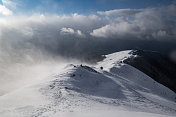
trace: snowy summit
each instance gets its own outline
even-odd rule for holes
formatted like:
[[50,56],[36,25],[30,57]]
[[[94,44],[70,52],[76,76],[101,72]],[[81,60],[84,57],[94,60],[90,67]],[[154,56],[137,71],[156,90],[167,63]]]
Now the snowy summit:
[[157,82],[152,78],[147,75],[134,67],[123,62],[128,59],[137,57],[137,55],[134,55],[132,50],[113,53],[105,56],[106,58],[95,65],[81,64],[71,64],[67,65],[59,70],[55,73],[47,76],[36,82],[26,86],[5,94],[0,97],[0,116],[3,117],[106,117],[108,116],[115,117],[172,117],[176,116],[176,93],[165,86]]

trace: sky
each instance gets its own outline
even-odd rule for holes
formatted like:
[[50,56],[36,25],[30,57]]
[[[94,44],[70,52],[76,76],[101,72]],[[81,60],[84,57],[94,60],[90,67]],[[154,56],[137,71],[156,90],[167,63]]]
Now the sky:
[[93,12],[100,11],[105,11],[115,9],[128,9],[126,8],[134,9],[149,8],[153,7],[157,7],[161,6],[168,5],[172,4],[174,0],[2,0],[1,3],[3,5],[12,10],[15,14],[22,13],[32,13],[36,12],[43,13],[47,13],[66,14],[76,13],[85,14],[89,14]]
[[103,55],[122,50],[133,49],[143,49],[162,52],[160,53],[170,54],[172,51],[176,51],[176,0],[101,0],[3,0],[0,4],[0,60],[8,60],[8,62],[17,61],[39,61],[42,59],[46,59],[57,56],[63,56],[67,58],[89,59],[98,55]]

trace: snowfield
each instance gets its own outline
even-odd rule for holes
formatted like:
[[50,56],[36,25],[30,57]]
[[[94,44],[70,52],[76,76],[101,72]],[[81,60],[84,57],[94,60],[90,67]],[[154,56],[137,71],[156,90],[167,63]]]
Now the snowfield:
[[176,94],[172,91],[166,87],[158,83],[148,76],[135,68],[122,62],[125,59],[129,57],[134,57],[136,56],[131,54],[132,50],[114,53],[106,56],[106,57],[103,61],[99,62],[95,65],[76,65],[70,64],[66,66],[54,74],[49,75],[44,78],[19,89],[1,96],[0,97],[0,117],[108,117],[106,116],[115,117],[172,117],[176,116]]

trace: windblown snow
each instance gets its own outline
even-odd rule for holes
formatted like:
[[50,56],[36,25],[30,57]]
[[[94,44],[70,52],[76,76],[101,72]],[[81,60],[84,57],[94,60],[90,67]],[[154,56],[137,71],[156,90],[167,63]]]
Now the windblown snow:
[[4,95],[0,96],[0,117],[91,117],[105,117],[109,116],[114,117],[167,117],[176,116],[176,94],[172,91],[166,87],[158,83],[148,76],[135,68],[129,65],[123,63],[123,60],[129,57],[134,57],[136,56],[131,54],[132,50],[114,53],[109,55],[106,55],[105,59],[95,65],[86,65],[70,64],[59,70],[54,74],[47,76],[28,85],[24,87]]

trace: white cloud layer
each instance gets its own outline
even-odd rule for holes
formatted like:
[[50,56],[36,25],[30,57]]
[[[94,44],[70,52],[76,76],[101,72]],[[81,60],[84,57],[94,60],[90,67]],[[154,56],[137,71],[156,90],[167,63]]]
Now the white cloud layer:
[[176,37],[176,16],[175,11],[176,13],[176,8],[175,4],[170,6],[157,8],[151,8],[139,10],[130,9],[110,10],[112,11],[99,12],[97,13],[106,16],[106,18],[110,19],[110,23],[106,25],[92,31],[91,35],[96,37],[113,38],[121,38],[125,39],[129,38],[138,39],[155,39],[159,40],[166,39],[175,39]]
[[63,35],[73,35],[83,37],[84,36],[80,30],[75,30],[71,28],[64,28],[66,27],[62,28],[60,32],[62,36]]
[[4,6],[0,4],[0,15],[5,15],[6,16],[14,14],[13,13],[13,12]]
[[142,9],[114,9],[116,10],[111,10],[103,12],[104,11],[98,11],[97,13],[100,15],[110,16],[114,16],[127,15],[132,16],[138,13],[142,12]]

